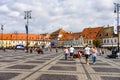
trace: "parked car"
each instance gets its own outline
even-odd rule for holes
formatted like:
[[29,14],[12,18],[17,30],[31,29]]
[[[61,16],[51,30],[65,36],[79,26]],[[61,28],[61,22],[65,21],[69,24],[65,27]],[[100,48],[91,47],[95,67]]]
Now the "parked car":
[[20,44],[18,44],[17,46],[16,44],[16,49],[22,49],[23,50],[24,49],[24,45]]

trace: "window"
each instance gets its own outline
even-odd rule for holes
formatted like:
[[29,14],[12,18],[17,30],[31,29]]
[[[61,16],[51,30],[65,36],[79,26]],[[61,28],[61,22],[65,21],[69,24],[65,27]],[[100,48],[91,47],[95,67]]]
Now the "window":
[[113,39],[111,39],[111,43],[113,43]]
[[107,43],[109,43],[109,40],[107,40]]
[[117,41],[118,40],[114,39],[114,42],[117,43]]
[[89,41],[89,45],[91,42],[92,41]]
[[106,40],[104,40],[104,43],[106,43]]
[[110,34],[106,33],[106,37],[107,36]]

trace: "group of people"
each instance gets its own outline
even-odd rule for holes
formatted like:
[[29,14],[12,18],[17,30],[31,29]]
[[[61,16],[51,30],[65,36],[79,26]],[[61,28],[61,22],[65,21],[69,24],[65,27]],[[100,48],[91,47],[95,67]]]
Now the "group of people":
[[[76,51],[78,52],[77,55],[77,56],[79,59],[83,56],[81,55],[85,55],[85,60],[87,65],[88,64],[89,66],[89,58],[91,54],[92,56],[92,61],[94,65],[96,61],[97,52],[98,52],[96,47],[94,46],[91,48],[90,49],[88,45],[86,45],[86,46],[83,51],[83,52],[80,50]],[[70,60],[73,60],[73,56],[74,56],[75,49],[71,46],[68,50],[67,46],[64,50],[65,60],[69,59],[68,58],[68,55],[70,55]]]
[[75,49],[71,46],[69,49],[69,51],[67,47],[64,49],[65,60],[69,59],[68,58],[69,52],[70,54],[70,59],[73,60],[74,51]]

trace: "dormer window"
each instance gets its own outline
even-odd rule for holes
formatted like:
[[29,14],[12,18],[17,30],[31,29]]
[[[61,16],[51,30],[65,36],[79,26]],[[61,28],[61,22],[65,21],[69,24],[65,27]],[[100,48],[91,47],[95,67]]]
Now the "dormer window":
[[107,32],[105,36],[108,36],[109,34]]

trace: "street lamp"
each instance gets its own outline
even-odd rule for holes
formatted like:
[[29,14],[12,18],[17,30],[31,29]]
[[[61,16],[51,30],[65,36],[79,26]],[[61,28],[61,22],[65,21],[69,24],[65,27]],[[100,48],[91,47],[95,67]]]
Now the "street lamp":
[[117,28],[118,40],[118,46],[117,44],[118,48],[118,53],[119,51],[119,43],[120,41],[119,40],[120,36],[119,31],[120,33],[119,26],[119,12],[120,4],[116,3],[114,3],[115,7],[114,8],[114,13],[118,14],[117,15]]
[[1,23],[1,29],[2,33],[1,37],[2,43],[2,50],[3,48],[3,25]]
[[28,54],[28,29],[29,23],[29,19],[31,19],[31,10],[29,11],[24,11],[25,13],[24,19],[26,20],[25,28],[26,30],[26,36],[27,34],[26,39],[26,51]]

